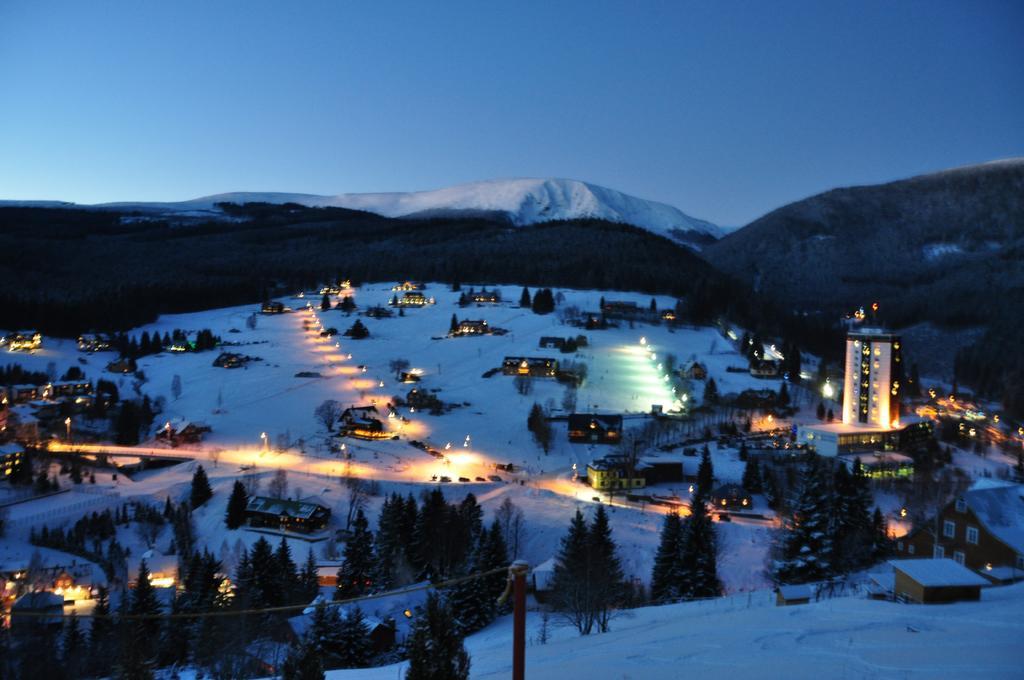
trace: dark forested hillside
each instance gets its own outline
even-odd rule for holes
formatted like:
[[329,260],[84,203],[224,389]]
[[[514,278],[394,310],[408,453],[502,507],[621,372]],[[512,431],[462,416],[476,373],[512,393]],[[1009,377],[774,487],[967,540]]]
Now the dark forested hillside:
[[963,168],[881,185],[832,190],[775,210],[705,249],[704,254],[717,268],[740,277],[780,304],[802,309],[821,311],[833,317],[877,301],[881,306],[880,320],[896,328],[928,322],[947,328],[983,327],[986,331],[981,341],[962,351],[956,366],[957,378],[990,396],[1002,398],[1024,410],[1020,392],[1024,373],[1024,357],[1012,348],[1024,341],[1019,321],[1024,317],[1024,160],[1017,159]]
[[249,204],[225,208],[233,219],[177,225],[143,216],[93,210],[38,208],[0,208],[0,277],[9,284],[0,289],[0,327],[37,327],[51,334],[71,335],[86,330],[119,330],[153,320],[159,314],[259,301],[264,294],[281,294],[309,287],[339,276],[358,281],[380,281],[410,278],[450,282],[457,281],[625,289],[680,295],[692,294],[696,314],[709,316],[736,308],[752,308],[740,288],[687,249],[637,228],[599,221],[560,222],[516,228],[491,217],[402,220],[336,208],[315,209],[292,205]]

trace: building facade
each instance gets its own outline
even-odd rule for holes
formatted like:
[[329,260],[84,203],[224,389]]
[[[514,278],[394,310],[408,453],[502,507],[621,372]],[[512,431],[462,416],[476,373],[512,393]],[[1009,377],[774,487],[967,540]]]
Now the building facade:
[[883,429],[897,429],[900,424],[899,406],[902,371],[901,341],[899,336],[883,332],[879,329],[864,329],[848,333],[846,344],[842,422],[847,425],[873,426]]

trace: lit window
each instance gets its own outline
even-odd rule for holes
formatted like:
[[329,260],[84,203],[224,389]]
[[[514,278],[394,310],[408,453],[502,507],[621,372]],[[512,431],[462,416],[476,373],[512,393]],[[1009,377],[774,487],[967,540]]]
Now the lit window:
[[876,347],[874,350],[874,354],[875,356],[879,356],[881,355],[881,351],[880,348]]
[[943,536],[949,538],[954,538],[956,531],[956,526],[955,522],[949,520],[945,520],[943,524]]
[[977,545],[979,541],[979,533],[978,528],[974,527],[968,527],[966,533],[966,539],[969,544]]

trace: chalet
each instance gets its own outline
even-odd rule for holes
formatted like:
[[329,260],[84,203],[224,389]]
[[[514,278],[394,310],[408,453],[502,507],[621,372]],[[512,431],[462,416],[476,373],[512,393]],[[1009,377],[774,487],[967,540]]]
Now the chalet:
[[587,466],[587,483],[596,490],[626,490],[642,488],[646,485],[646,480],[640,471],[635,469],[630,471],[624,461],[616,457],[607,457],[591,461]]
[[918,528],[896,542],[896,554],[905,557],[947,557],[976,571],[988,570],[1003,566],[1024,571],[1024,485],[993,485],[976,486],[943,508],[936,519]]
[[350,406],[343,411],[340,417],[342,423],[352,422],[356,420],[371,418],[379,415],[379,411],[374,404],[360,406]]
[[223,352],[213,361],[212,366],[230,369],[242,367],[251,359],[248,357],[237,353]]
[[204,434],[210,432],[212,428],[201,423],[197,423],[182,419],[175,420],[166,422],[164,426],[159,428],[155,435],[155,439],[166,441],[172,446],[178,446],[182,444],[192,444],[200,442]]
[[766,379],[775,378],[779,377],[781,366],[780,362],[773,360],[762,359],[751,361],[749,369],[750,376]]
[[706,366],[696,361],[692,361],[680,369],[680,375],[684,378],[704,381],[707,377],[707,370]]
[[107,364],[107,370],[114,373],[120,373],[125,374],[135,372],[137,369],[136,361],[132,358],[128,357],[122,357]]
[[776,606],[790,606],[795,605],[808,604],[814,596],[814,588],[809,584],[798,584],[794,585],[781,585],[776,588]]
[[405,402],[409,406],[416,409],[425,410],[435,412],[443,410],[444,406],[440,399],[434,394],[429,391],[418,388],[413,388],[407,393]]
[[10,386],[9,399],[15,404],[28,402],[37,400],[42,398],[46,387],[28,384],[19,384]]
[[664,321],[670,323],[677,321],[677,315],[674,310],[668,309],[670,310],[663,310],[660,314],[660,318]]
[[91,353],[103,351],[111,351],[112,347],[108,338],[98,334],[93,334],[89,335],[80,335],[77,342],[79,351]]
[[404,383],[416,383],[421,381],[421,372],[418,368],[413,370],[400,372],[399,377],[399,382]]
[[386,430],[382,421],[376,418],[359,418],[343,424],[339,430],[340,436],[345,436],[367,440],[392,438],[393,435]]
[[254,496],[249,499],[246,509],[246,517],[250,526],[257,527],[267,527],[281,530],[308,533],[321,530],[327,526],[331,513],[330,508],[311,502]]
[[378,305],[369,308],[364,312],[365,316],[372,318],[389,318],[394,316],[393,312],[385,307]]
[[68,397],[73,396],[88,395],[93,392],[93,386],[90,380],[77,380],[75,381],[66,381],[48,384],[44,391],[44,398]]
[[725,484],[714,490],[711,496],[711,501],[715,508],[731,510],[740,510],[752,508],[752,497],[743,487],[737,484]]
[[502,366],[502,370],[505,375],[516,375],[534,377],[555,377],[558,370],[558,361],[552,358],[540,357],[505,357]]
[[403,281],[392,287],[392,291],[422,291],[426,289],[426,285],[424,283],[415,281]]
[[897,600],[921,604],[932,604],[979,600],[981,588],[989,585],[989,581],[956,561],[946,558],[933,558],[931,559],[914,559],[892,560],[888,563],[894,568],[894,595]]
[[0,444],[0,479],[5,478],[12,474],[19,464],[24,458],[25,452],[23,447],[15,443],[9,443],[5,444]]
[[456,330],[455,335],[480,335],[489,334],[491,330],[486,320],[476,320],[464,319],[459,322]]
[[648,310],[639,306],[636,302],[628,301],[616,301],[612,300],[604,302],[601,307],[602,314],[607,318],[615,319],[636,320],[643,318],[647,315]]
[[623,420],[622,415],[573,413],[568,416],[568,437],[570,442],[582,443],[617,444],[621,439]]
[[566,342],[566,338],[545,336],[540,338],[539,343],[539,347],[543,349],[556,349],[561,350],[564,346]]
[[645,479],[648,486],[658,484],[680,482],[684,481],[684,471],[682,461],[655,461],[644,459],[639,467],[639,471]]
[[493,290],[489,291],[484,289],[478,292],[472,292],[469,294],[469,298],[472,302],[480,304],[496,304],[502,301],[500,290]]
[[421,307],[434,304],[436,299],[425,296],[422,292],[414,291],[404,293],[402,297],[393,296],[390,302],[391,306],[406,307]]
[[0,336],[0,347],[6,347],[10,352],[19,351],[31,352],[40,348],[42,343],[42,335],[38,331],[30,330],[22,330]]
[[261,304],[260,312],[264,314],[280,314],[286,311],[283,303],[278,301],[268,301]]

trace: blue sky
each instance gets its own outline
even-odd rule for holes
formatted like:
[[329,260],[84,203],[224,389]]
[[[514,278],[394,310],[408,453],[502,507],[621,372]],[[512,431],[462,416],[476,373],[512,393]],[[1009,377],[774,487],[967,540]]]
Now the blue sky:
[[693,215],[727,225],[740,225],[782,204],[836,186],[884,181],[947,167],[1024,154],[1024,2],[963,2],[408,2],[51,2],[0,0],[0,199],[179,200],[222,191],[269,190],[321,193],[429,189],[477,179],[524,176],[580,178],[674,205]]

